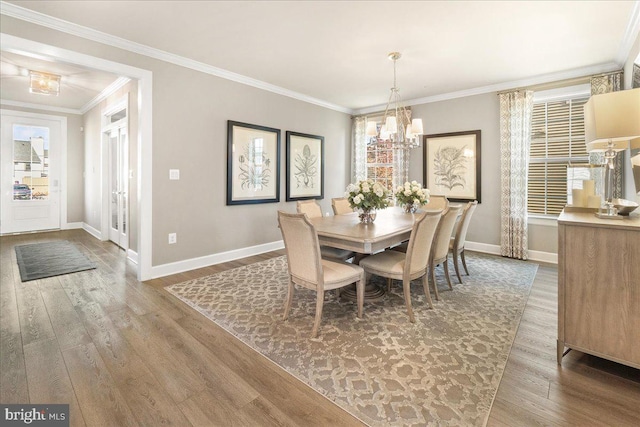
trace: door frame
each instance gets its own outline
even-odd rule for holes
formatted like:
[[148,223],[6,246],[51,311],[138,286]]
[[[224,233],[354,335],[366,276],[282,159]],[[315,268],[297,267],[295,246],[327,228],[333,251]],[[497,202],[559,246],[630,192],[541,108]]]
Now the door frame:
[[136,166],[138,186],[135,198],[129,197],[137,204],[138,220],[136,226],[138,245],[137,279],[141,281],[153,279],[152,264],[152,249],[153,245],[152,224],[152,129],[152,85],[153,75],[151,71],[46,44],[3,33],[0,39],[0,49],[29,56],[34,56],[53,61],[61,61],[94,69],[102,70],[138,80],[138,109],[137,162]]
[[56,115],[4,109],[0,109],[0,116],[11,116],[29,119],[40,119],[58,122],[60,126],[60,135],[59,150],[57,154],[59,157],[58,161],[59,165],[58,174],[60,182],[59,189],[59,229],[64,229],[69,228],[69,224],[67,220],[67,140],[68,136],[67,131],[67,117]]
[[[110,213],[110,182],[109,178],[110,170],[109,138],[105,134],[122,126],[118,123],[108,123],[107,120],[110,115],[123,109],[126,109],[126,119],[127,138],[130,138],[129,129],[129,119],[130,115],[129,100],[129,95],[128,93],[119,99],[113,102],[101,111],[101,158],[102,182],[101,189],[102,193],[101,230],[102,239],[107,241],[110,240],[110,226],[111,222]],[[130,187],[129,183],[131,167],[130,163],[129,140],[127,146],[127,166],[128,170],[127,175],[127,191],[128,195],[127,212],[127,218],[130,219],[130,205],[131,199],[129,189]],[[125,250],[128,252],[129,242],[128,240]],[[127,240],[129,237],[129,232],[127,232]]]

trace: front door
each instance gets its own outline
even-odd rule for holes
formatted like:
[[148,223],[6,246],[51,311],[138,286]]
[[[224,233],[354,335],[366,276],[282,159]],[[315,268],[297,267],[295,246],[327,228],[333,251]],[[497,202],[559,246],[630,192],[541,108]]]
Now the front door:
[[124,249],[128,249],[128,181],[128,149],[127,128],[124,126],[112,129],[105,134],[108,139],[109,153],[109,165],[110,199],[109,216],[110,220],[109,229],[109,239]]
[[60,179],[62,147],[62,130],[66,123],[65,119],[60,117],[3,110],[1,122],[1,156],[0,165],[1,187],[0,234],[56,229],[60,229],[60,196],[61,184]]

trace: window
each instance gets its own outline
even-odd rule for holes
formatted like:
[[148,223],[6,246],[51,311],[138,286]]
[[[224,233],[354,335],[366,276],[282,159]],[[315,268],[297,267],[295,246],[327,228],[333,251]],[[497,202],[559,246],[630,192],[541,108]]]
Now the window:
[[391,143],[381,143],[377,144],[367,144],[366,169],[366,174],[367,178],[380,183],[392,194],[393,193],[394,151]]
[[528,175],[528,213],[535,215],[558,215],[570,199],[572,183],[568,184],[567,170],[569,165],[578,174],[570,177],[573,181],[577,182],[581,179],[589,179],[589,159],[586,151],[583,107],[590,96],[581,95],[570,99],[543,101],[534,101],[532,123],[532,130],[530,150],[530,161]]

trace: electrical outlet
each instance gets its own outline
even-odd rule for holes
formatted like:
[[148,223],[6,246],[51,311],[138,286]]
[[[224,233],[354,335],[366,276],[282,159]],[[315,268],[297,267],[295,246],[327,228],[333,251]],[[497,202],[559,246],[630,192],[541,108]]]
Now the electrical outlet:
[[168,236],[168,242],[169,244],[173,244],[177,243],[177,234],[175,233],[169,233]]

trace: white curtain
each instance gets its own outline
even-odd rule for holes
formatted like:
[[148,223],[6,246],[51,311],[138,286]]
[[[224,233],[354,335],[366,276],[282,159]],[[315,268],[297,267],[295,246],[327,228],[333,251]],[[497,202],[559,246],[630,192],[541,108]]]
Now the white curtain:
[[500,94],[500,135],[501,157],[501,252],[502,256],[526,260],[528,256],[527,191],[527,181],[533,100],[533,91],[516,91]]
[[367,147],[366,126],[366,116],[357,116],[353,117],[352,148],[351,182],[353,183],[366,178],[366,151]]

